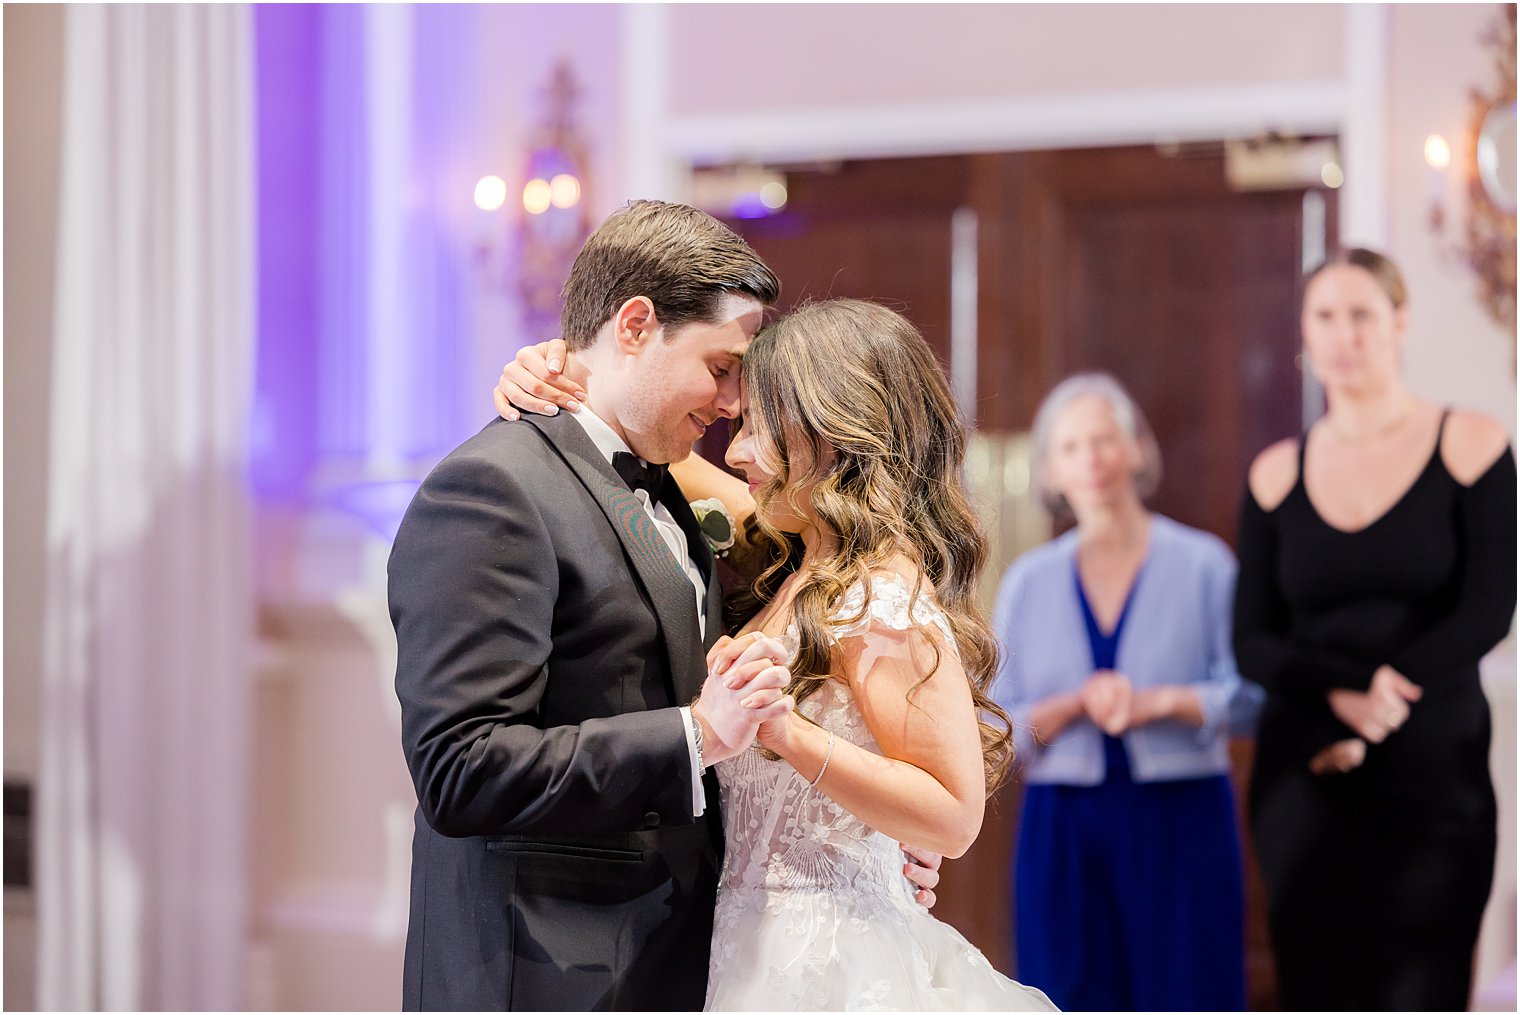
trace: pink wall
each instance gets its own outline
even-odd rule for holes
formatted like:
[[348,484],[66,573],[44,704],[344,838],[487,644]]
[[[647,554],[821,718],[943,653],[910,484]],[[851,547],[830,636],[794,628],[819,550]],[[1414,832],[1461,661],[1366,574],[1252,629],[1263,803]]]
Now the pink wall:
[[849,5],[773,4],[671,6],[671,108],[683,115],[796,108],[887,104],[941,100],[977,100],[1140,89],[1165,89],[1329,80],[1340,76],[1343,18],[1339,5],[889,4]]

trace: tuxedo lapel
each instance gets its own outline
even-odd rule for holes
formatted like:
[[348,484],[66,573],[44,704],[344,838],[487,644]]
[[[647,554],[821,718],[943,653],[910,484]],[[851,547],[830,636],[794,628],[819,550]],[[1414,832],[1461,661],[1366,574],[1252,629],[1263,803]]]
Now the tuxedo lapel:
[[704,650],[710,650],[717,640],[726,633],[724,614],[724,597],[721,584],[714,567],[714,576],[707,584],[707,621],[703,642]]
[[[543,416],[530,414],[522,417],[541,431],[593,496],[627,552],[637,576],[653,604],[664,635],[676,703],[685,703],[694,698],[705,675],[704,656],[692,585],[683,569],[678,565],[645,509],[578,423],[565,414]],[[692,514],[677,492],[676,496],[689,520]]]

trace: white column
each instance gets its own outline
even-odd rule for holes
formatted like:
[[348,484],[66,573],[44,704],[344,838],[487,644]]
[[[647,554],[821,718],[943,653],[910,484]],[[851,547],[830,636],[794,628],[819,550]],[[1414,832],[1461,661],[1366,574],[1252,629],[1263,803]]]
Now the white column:
[[682,201],[689,198],[690,183],[670,149],[666,126],[670,119],[670,77],[668,68],[671,57],[669,43],[671,12],[667,5],[642,3],[623,7],[623,43],[621,57],[622,88],[621,92],[624,195],[612,204],[621,205],[626,199],[647,198]]
[[1389,238],[1389,205],[1388,118],[1390,13],[1385,4],[1348,4],[1345,8],[1345,64],[1347,99],[1340,137],[1345,183],[1340,192],[1339,229],[1341,244],[1385,248]]
[[369,176],[367,265],[368,355],[363,396],[367,438],[365,452],[366,472],[373,477],[396,475],[404,467],[405,427],[411,416],[400,408],[418,399],[406,361],[409,350],[421,337],[410,334],[412,322],[408,293],[414,281],[407,277],[407,225],[411,179],[412,11],[406,3],[365,5],[365,51],[364,84]]

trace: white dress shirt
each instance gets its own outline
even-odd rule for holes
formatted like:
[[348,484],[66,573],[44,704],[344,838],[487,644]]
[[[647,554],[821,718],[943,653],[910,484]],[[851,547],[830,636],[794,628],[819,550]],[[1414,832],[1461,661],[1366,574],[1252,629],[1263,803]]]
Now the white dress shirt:
[[[633,491],[671,552],[673,558],[693,584],[699,628],[704,638],[707,624],[706,607],[707,586],[700,569],[690,557],[685,533],[665,505],[652,501],[647,491],[641,489]],[[579,413],[571,414],[580,424],[592,441],[610,464],[616,452],[633,453],[613,429],[589,408],[583,405]],[[681,705],[679,711],[686,731],[692,775],[693,815],[699,816],[705,811],[705,794],[697,759],[694,721],[689,706]]]

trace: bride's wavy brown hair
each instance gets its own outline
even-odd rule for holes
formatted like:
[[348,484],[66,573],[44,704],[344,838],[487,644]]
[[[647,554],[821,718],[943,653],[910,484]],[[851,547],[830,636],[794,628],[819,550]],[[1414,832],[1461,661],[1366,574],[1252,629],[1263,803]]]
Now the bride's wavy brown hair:
[[[759,447],[774,451],[777,474],[757,489],[753,531],[770,551],[770,564],[755,582],[756,596],[769,600],[781,578],[796,566],[797,543],[767,521],[769,505],[808,489],[811,512],[838,537],[836,547],[814,563],[791,605],[800,643],[789,691],[800,701],[819,690],[832,671],[828,618],[847,589],[862,582],[868,596],[860,616],[870,609],[870,574],[891,570],[904,558],[933,584],[934,598],[949,620],[976,706],[989,794],[1006,773],[1013,751],[1008,717],[987,694],[996,672],[998,646],[976,596],[988,546],[963,486],[962,469],[967,437],[941,367],[925,340],[905,317],[881,305],[843,298],[804,306],[770,326],[754,339],[743,361],[749,396],[748,417]],[[921,589],[914,584],[912,607]]]

